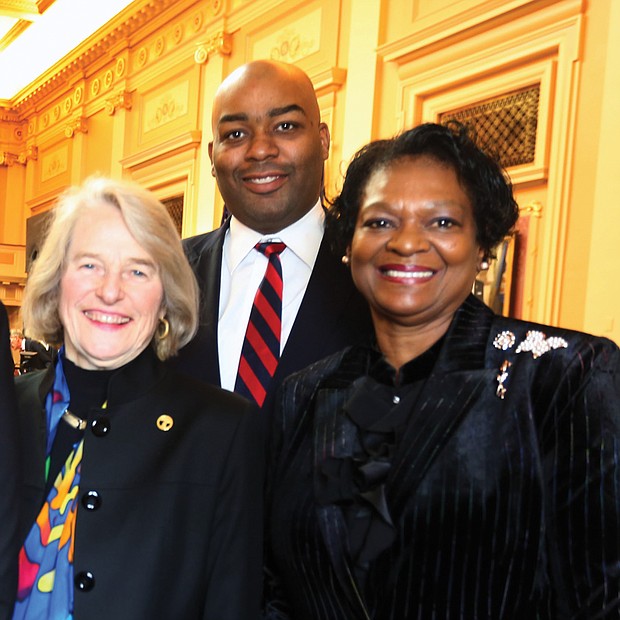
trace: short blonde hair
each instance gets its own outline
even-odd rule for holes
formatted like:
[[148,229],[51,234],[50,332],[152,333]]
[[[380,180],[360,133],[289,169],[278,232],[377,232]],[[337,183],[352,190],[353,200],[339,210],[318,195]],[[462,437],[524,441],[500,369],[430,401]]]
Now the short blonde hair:
[[29,336],[57,346],[63,343],[64,331],[59,314],[60,282],[66,267],[66,260],[75,225],[84,212],[97,207],[103,202],[119,209],[129,231],[143,249],[151,255],[157,265],[163,288],[163,304],[166,319],[169,323],[169,333],[164,339],[155,334],[152,343],[159,358],[163,360],[173,355],[192,339],[197,330],[199,293],[195,277],[185,256],[178,233],[164,205],[149,191],[131,182],[115,180],[103,177],[90,177],[80,186],[70,188],[59,199],[49,223],[45,240],[28,276],[21,311],[25,328]]

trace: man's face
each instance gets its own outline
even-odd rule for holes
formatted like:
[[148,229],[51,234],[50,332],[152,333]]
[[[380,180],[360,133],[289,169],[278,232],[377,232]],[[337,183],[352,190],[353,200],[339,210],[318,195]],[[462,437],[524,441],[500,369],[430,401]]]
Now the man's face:
[[214,140],[209,146],[213,174],[228,210],[245,225],[262,233],[278,232],[303,217],[317,201],[321,188],[324,162],[328,155],[330,135],[326,125],[320,121],[315,95],[310,82],[295,74],[276,69],[266,70],[262,67],[262,71],[248,70],[238,78],[220,88],[214,102],[213,127]]

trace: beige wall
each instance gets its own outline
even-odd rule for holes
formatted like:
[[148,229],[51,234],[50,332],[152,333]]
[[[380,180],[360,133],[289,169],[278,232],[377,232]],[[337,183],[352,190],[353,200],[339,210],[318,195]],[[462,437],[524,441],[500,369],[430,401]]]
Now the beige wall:
[[589,2],[586,36],[583,47],[582,83],[577,98],[576,118],[574,179],[569,204],[570,218],[567,245],[567,256],[563,277],[560,320],[561,324],[606,335],[620,343],[620,244],[617,239],[620,228],[620,158],[618,150],[620,134],[620,117],[618,113],[620,96],[620,4],[616,0]]
[[370,139],[389,136],[417,122],[436,119],[439,113],[510,91],[515,86],[536,82],[541,84],[535,163],[509,171],[529,226],[526,259],[517,278],[522,295],[520,316],[603,334],[620,342],[620,246],[615,239],[619,215],[615,203],[620,189],[616,150],[620,133],[618,114],[620,49],[620,7],[616,0],[510,0],[490,2],[483,0],[234,0],[215,3],[192,0],[135,0],[135,19],[111,23],[98,45],[80,49],[0,111],[0,163],[0,282],[0,297],[13,308],[19,307],[24,274],[25,218],[50,208],[59,191],[95,172],[136,179],[164,198],[184,194],[184,236],[213,228],[219,221],[222,205],[212,176],[207,152],[212,96],[223,76],[251,58],[272,56],[299,64],[313,79],[324,119],[332,131],[332,149],[327,171],[328,194],[338,192],[342,171],[354,151]]

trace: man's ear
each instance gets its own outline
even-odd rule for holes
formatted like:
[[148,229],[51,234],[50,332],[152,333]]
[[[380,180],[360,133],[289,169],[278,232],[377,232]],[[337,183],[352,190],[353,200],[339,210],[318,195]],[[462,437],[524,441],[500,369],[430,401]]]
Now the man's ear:
[[319,133],[322,146],[322,151],[323,159],[327,160],[329,156],[330,138],[330,134],[329,129],[326,123],[322,122],[319,126]]
[[213,161],[213,143],[212,141],[208,143],[208,153],[211,163],[211,173],[214,178],[215,176],[215,169]]

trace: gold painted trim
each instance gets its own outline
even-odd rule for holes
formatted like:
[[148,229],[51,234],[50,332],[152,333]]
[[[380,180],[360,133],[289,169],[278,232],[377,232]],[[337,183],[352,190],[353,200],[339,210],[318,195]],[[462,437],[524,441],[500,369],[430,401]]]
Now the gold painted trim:
[[197,48],[194,53],[194,61],[198,64],[203,64],[207,62],[209,57],[212,53],[217,53],[223,56],[227,56],[231,54],[232,50],[232,35],[223,31],[221,31],[206,41],[197,44]]
[[131,110],[133,104],[131,91],[123,90],[113,97],[106,99],[105,104],[106,113],[111,116],[115,114],[118,109]]

